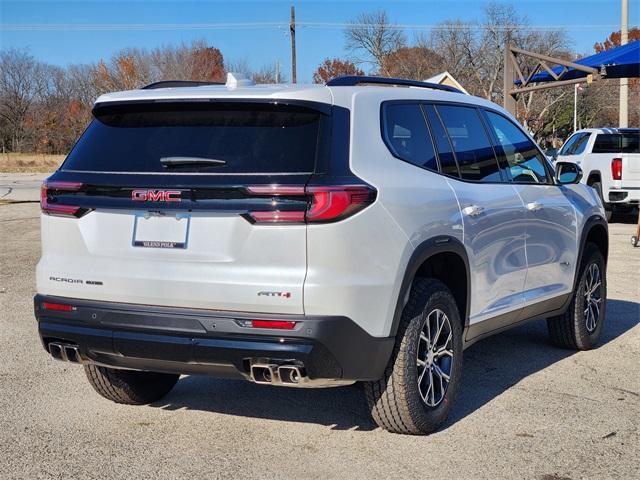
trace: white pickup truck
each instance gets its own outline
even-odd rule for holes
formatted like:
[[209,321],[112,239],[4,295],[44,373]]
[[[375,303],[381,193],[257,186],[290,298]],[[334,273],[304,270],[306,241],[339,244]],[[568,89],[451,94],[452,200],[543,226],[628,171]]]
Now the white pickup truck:
[[597,190],[607,213],[607,220],[610,220],[615,210],[628,210],[639,205],[640,201],[640,129],[634,128],[591,128],[577,131],[567,140],[557,155],[556,161],[573,162],[581,166],[584,175],[582,181]]

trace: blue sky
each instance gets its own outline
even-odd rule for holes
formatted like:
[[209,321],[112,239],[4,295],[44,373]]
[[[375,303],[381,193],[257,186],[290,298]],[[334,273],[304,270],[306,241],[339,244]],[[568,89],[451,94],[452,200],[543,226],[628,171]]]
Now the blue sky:
[[[280,1],[274,0],[252,1],[186,1],[164,0],[112,1],[62,1],[0,0],[0,47],[28,47],[38,59],[57,65],[94,62],[101,58],[107,58],[120,49],[132,46],[150,48],[164,44],[186,42],[200,38],[221,49],[226,60],[246,59],[254,69],[278,60],[290,78],[290,40],[287,28],[282,26],[241,26],[213,28],[211,24],[288,23],[290,4],[295,3],[297,20],[303,22],[345,23],[362,11],[386,9],[393,22],[409,25],[431,25],[447,19],[475,20],[481,17],[484,0],[361,1]],[[519,12],[528,16],[533,27],[565,26],[577,52],[591,52],[594,42],[603,40],[611,31],[620,28],[620,0],[518,0],[515,4]],[[310,81],[313,70],[324,58],[345,55],[343,29],[339,26],[300,26],[297,31],[298,65],[298,81]],[[640,24],[640,0],[630,0],[630,25]],[[122,31],[121,24],[136,26]],[[413,31],[407,31],[411,39]]]

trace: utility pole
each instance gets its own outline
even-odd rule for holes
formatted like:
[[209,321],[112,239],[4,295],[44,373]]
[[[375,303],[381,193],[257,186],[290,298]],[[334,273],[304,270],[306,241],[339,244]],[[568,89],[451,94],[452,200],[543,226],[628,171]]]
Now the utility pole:
[[292,83],[297,83],[296,72],[296,49],[295,34],[296,30],[295,23],[295,6],[291,5],[291,10],[290,32],[291,38],[292,60]]
[[275,83],[278,84],[280,83],[280,64],[279,60],[276,60],[275,65]]
[[[619,115],[619,127],[624,128],[628,128],[628,78],[621,78],[620,81]],[[628,0],[622,0],[621,11],[621,45],[624,45],[628,43]]]
[[579,84],[575,84],[574,89],[574,103],[573,124],[573,128],[574,134],[577,130],[577,106],[578,92],[578,88]]

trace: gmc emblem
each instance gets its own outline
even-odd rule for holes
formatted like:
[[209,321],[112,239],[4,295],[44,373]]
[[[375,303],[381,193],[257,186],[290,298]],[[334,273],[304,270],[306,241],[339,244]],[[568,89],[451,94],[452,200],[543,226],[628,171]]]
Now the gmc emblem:
[[181,191],[175,190],[148,190],[138,189],[131,192],[131,199],[134,201],[143,201],[166,202],[181,202]]

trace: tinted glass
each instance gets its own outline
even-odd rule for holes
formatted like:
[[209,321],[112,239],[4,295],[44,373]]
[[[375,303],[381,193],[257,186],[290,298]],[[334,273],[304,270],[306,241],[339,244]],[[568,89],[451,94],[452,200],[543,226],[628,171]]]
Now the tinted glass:
[[479,115],[475,108],[445,105],[436,107],[444,124],[453,147],[462,179],[485,182],[501,182],[501,177],[498,165],[494,152]]
[[569,138],[562,147],[558,155],[571,155],[571,152],[577,142],[581,139],[588,138],[590,134],[586,133],[576,133]]
[[429,134],[421,108],[419,104],[391,104],[384,107],[384,135],[387,146],[395,156],[418,166],[432,170],[439,171],[432,141]]
[[491,112],[487,112],[487,117],[497,139],[500,154],[508,163],[510,175],[513,181],[519,183],[547,183],[547,174],[543,162],[545,161],[538,151],[534,143],[512,122],[501,115]]
[[595,141],[592,153],[640,153],[640,133],[620,133],[618,134],[598,134]]
[[572,147],[570,153],[572,155],[576,155],[580,154],[584,152],[587,146],[588,142],[590,138],[590,134],[585,134],[580,138],[578,139]]
[[231,104],[215,105],[208,104],[179,104],[131,105],[102,107],[63,165],[63,170],[153,172],[264,173],[295,172],[312,172],[314,168],[321,114],[304,108],[260,104]]
[[451,145],[440,119],[432,105],[425,106],[425,108],[431,129],[437,148],[439,156],[441,172],[448,175],[459,177],[459,172],[452,150]]

